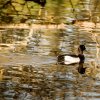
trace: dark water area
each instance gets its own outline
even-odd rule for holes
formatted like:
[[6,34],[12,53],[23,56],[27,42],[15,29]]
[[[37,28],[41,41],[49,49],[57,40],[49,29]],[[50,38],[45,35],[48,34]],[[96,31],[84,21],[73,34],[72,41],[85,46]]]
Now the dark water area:
[[[10,28],[0,29],[0,100],[100,100],[100,45],[100,29],[99,22],[95,28],[93,23],[89,21],[84,21],[77,23],[73,25],[69,22],[64,24],[64,28],[58,28],[58,27],[51,29],[47,28],[29,29],[14,29]],[[79,64],[67,65],[59,65],[57,62],[57,56],[60,54],[77,54],[77,49],[80,44],[85,44],[86,48],[86,51],[84,52],[85,60],[83,67],[87,69],[86,70],[85,74],[81,74],[78,72],[78,68]],[[54,16],[55,15],[53,22],[57,24],[60,23],[64,23],[65,20],[70,16],[74,17],[72,11],[69,10],[72,8],[66,8],[65,6],[65,2],[61,3],[60,0],[59,0],[58,4],[62,4],[61,5],[61,8],[57,7],[59,8],[58,12],[54,11],[55,7],[57,10],[56,3],[58,2],[53,2],[52,9],[49,9],[49,4],[47,9],[46,10],[50,13],[48,13]],[[50,24],[53,21],[51,20]]]

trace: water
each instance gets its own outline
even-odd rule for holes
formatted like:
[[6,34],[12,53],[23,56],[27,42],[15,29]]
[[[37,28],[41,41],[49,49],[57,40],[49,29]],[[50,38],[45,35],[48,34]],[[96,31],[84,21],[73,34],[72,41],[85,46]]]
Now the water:
[[[53,26],[51,26],[55,28],[51,28],[46,23],[46,27],[42,28],[26,29],[18,29],[8,28],[0,30],[0,43],[1,41],[0,48],[0,100],[100,100],[100,61],[99,63],[100,57],[100,29],[99,24],[98,22],[96,28],[93,23],[86,21],[82,22],[79,22],[73,25],[70,24],[70,22],[67,24],[62,24],[63,27]],[[86,74],[82,75],[77,71],[79,64],[69,65],[61,65],[57,64],[57,55],[62,54],[68,53],[69,54],[77,54],[77,49],[80,44],[85,44],[86,48],[86,50],[84,53],[85,57],[85,61],[83,65],[83,66],[87,68],[85,73]],[[61,4],[62,10],[61,8],[58,12],[54,11],[53,12],[54,8],[57,8],[55,4],[56,2],[52,3],[54,4],[51,10],[49,8],[48,13],[49,11],[51,15],[56,15],[52,22],[59,24],[61,21],[62,23],[69,18],[69,16],[73,17],[72,12],[69,12],[69,9],[67,7],[67,12],[65,12],[65,4],[63,3]]]
[[[95,41],[95,38],[99,38],[99,28],[98,28],[93,31],[82,30],[81,28],[74,25],[69,25],[62,29],[53,29],[33,30],[33,32],[32,37],[28,39],[28,42],[23,42],[29,34],[30,30],[22,30],[6,29],[5,31],[1,31],[2,35],[1,40],[2,41],[1,48],[0,57],[1,55],[0,62],[1,66],[0,67],[0,96],[1,100],[99,100],[100,98],[100,89],[99,91],[100,83],[99,75],[100,73],[100,68],[96,69],[97,64],[99,67],[99,59],[100,55],[98,51],[99,47],[97,47],[97,41]],[[80,43],[84,43],[83,42],[85,43],[87,51],[84,52],[85,57],[86,59],[84,65],[84,67],[88,67],[87,71],[86,72],[84,76],[77,72],[78,64],[72,65],[59,65],[57,64],[57,60],[56,58],[58,54],[69,53],[73,53],[77,54],[77,49]],[[96,34],[98,36],[94,37],[93,38],[92,34]],[[11,38],[12,40],[14,42],[11,42]],[[6,38],[5,42],[3,39],[5,39]],[[5,44],[9,44],[10,45],[5,45]],[[22,33],[20,36],[20,32]],[[10,41],[11,43],[8,42]],[[20,43],[25,43],[23,44]]]

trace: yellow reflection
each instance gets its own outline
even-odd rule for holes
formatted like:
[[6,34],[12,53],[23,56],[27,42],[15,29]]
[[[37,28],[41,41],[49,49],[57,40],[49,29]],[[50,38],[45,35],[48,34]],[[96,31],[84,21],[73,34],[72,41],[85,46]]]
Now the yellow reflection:
[[90,76],[94,78],[100,78],[99,74],[100,76],[100,68],[97,64],[97,63],[92,61],[92,62],[89,63],[89,67],[87,68],[86,69],[86,75]]
[[0,81],[4,79],[3,78],[4,69],[0,69]]

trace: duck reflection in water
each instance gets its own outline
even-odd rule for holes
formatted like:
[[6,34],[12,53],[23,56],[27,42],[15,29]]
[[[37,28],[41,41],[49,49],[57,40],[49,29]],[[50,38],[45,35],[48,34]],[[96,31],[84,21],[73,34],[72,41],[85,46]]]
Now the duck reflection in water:
[[85,63],[79,63],[78,72],[81,74],[85,74],[86,67],[85,69],[83,65]]

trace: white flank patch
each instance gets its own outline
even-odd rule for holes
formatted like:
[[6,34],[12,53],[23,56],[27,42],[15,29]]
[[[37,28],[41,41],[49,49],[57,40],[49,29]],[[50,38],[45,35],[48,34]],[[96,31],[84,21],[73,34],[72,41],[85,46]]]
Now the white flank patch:
[[73,57],[69,56],[65,56],[64,61],[65,64],[69,64],[76,63],[80,62],[80,59],[78,58]]

